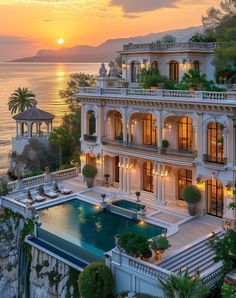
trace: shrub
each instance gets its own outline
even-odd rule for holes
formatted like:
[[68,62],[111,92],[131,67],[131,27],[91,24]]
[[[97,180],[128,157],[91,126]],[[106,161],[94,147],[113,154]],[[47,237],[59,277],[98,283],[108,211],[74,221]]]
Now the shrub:
[[183,194],[183,198],[185,202],[192,204],[195,204],[201,200],[201,193],[198,187],[197,187],[193,185],[189,185],[185,187],[182,194]]
[[140,209],[142,209],[142,210],[146,208],[146,206],[144,205],[140,205]]
[[121,234],[120,237],[120,245],[126,252],[127,253],[139,255],[143,254],[143,253],[149,249],[149,247],[148,238],[144,235],[138,233],[132,232],[128,232],[130,233]]
[[152,239],[152,241],[150,245],[151,249],[155,250],[153,251],[160,250],[165,250],[169,248],[171,246],[167,237],[163,235],[159,235],[161,236],[158,236]]
[[221,293],[221,297],[224,298],[232,298],[236,297],[236,289],[234,285],[224,283],[222,287]]
[[82,297],[85,298],[99,298],[103,297],[104,298],[108,298],[112,297],[112,293],[114,284],[114,281],[112,273],[110,269],[102,263],[95,262],[86,267],[82,273],[80,274],[79,281],[79,291]]
[[158,69],[155,69],[149,68],[147,69],[143,69],[142,71],[140,80],[143,85],[143,88],[147,89],[153,86],[159,86],[160,82],[162,85],[166,80],[166,78],[161,75]]
[[9,191],[8,186],[6,182],[0,182],[0,196],[3,196],[8,195]]
[[136,191],[136,193],[135,193],[138,198],[141,194],[140,191]]
[[83,167],[82,172],[82,173],[84,177],[92,178],[96,176],[97,172],[97,168],[92,164],[87,164]]

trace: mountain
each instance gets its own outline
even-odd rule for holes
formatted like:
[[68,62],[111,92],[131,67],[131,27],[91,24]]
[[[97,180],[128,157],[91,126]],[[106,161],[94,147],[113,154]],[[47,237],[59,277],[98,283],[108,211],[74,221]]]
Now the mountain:
[[177,41],[184,42],[189,40],[194,33],[202,31],[204,29],[200,26],[196,27],[192,27],[183,29],[179,29],[162,32],[155,33],[151,33],[147,35],[125,38],[110,39],[106,41],[98,46],[80,45],[70,48],[63,48],[56,50],[39,50],[35,56],[31,57],[27,57],[14,60],[13,62],[100,62],[102,61],[107,62],[111,60],[116,56],[116,52],[122,49],[124,44],[131,43],[146,43],[155,41],[160,39],[167,34],[171,34],[175,36]]

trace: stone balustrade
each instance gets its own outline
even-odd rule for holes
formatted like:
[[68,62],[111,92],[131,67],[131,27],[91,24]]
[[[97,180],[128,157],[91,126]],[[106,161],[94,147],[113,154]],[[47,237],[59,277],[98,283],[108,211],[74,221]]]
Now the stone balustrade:
[[105,95],[113,97],[131,97],[144,99],[151,100],[149,99],[163,100],[180,101],[211,102],[216,102],[220,101],[223,102],[236,103],[236,92],[222,92],[200,91],[195,91],[169,90],[159,89],[155,90],[149,89],[143,89],[121,88],[97,88],[81,87],[77,95],[80,96],[92,95],[101,96]]
[[202,42],[186,42],[166,43],[153,42],[151,43],[146,43],[136,44],[130,43],[123,46],[123,51],[135,50],[138,51],[156,50],[160,51],[177,50],[207,50],[207,51],[211,50],[211,51],[215,49],[218,45],[218,43],[214,42],[208,42],[210,43]]

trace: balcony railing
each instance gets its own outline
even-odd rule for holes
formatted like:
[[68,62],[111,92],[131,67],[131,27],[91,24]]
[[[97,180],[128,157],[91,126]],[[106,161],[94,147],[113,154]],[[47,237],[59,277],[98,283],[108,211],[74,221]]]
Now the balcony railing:
[[140,144],[131,142],[124,143],[114,139],[110,139],[105,137],[103,138],[102,139],[102,144],[105,145],[110,145],[124,147],[126,148],[139,149],[146,151],[150,151],[158,154],[167,155],[177,156],[182,157],[194,159],[197,155],[197,152],[195,151],[188,151],[175,149],[169,148],[164,148],[156,146],[144,144]]
[[153,50],[163,51],[174,50],[205,50],[209,51],[210,50],[214,50],[217,46],[218,44],[214,42],[209,43],[203,42],[189,42],[169,43],[164,43],[152,42],[154,43],[149,43],[145,44],[145,43],[140,44],[136,44],[130,43],[123,46],[123,50],[125,51],[134,50],[142,51]]
[[92,135],[84,134],[84,140],[90,142],[96,142],[97,140],[97,136]]
[[221,157],[217,157],[206,154],[204,154],[204,162],[214,163],[219,164],[226,165],[227,163],[227,158],[222,157],[221,159]]
[[172,90],[168,90],[160,89],[156,90],[146,89],[119,88],[95,88],[81,87],[77,96],[104,96],[123,98],[129,97],[132,98],[136,98],[146,100],[159,100],[174,101],[172,100],[178,101],[205,102],[224,102],[236,104],[236,92],[221,92],[199,91],[192,91]]

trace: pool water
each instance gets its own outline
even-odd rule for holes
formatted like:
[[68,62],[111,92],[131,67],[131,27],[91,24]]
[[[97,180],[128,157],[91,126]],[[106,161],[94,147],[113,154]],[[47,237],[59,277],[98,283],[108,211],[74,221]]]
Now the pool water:
[[140,204],[133,202],[132,202],[125,200],[121,200],[117,201],[112,203],[112,204],[117,206],[131,211],[136,212],[141,210],[140,205]]
[[103,256],[104,252],[111,250],[115,245],[115,235],[119,233],[136,232],[143,234],[150,238],[154,237],[162,233],[166,232],[166,229],[146,223],[142,223],[107,211],[103,211],[100,207],[76,199],[38,212],[43,225],[40,227],[56,235],[74,243],[98,256]]

